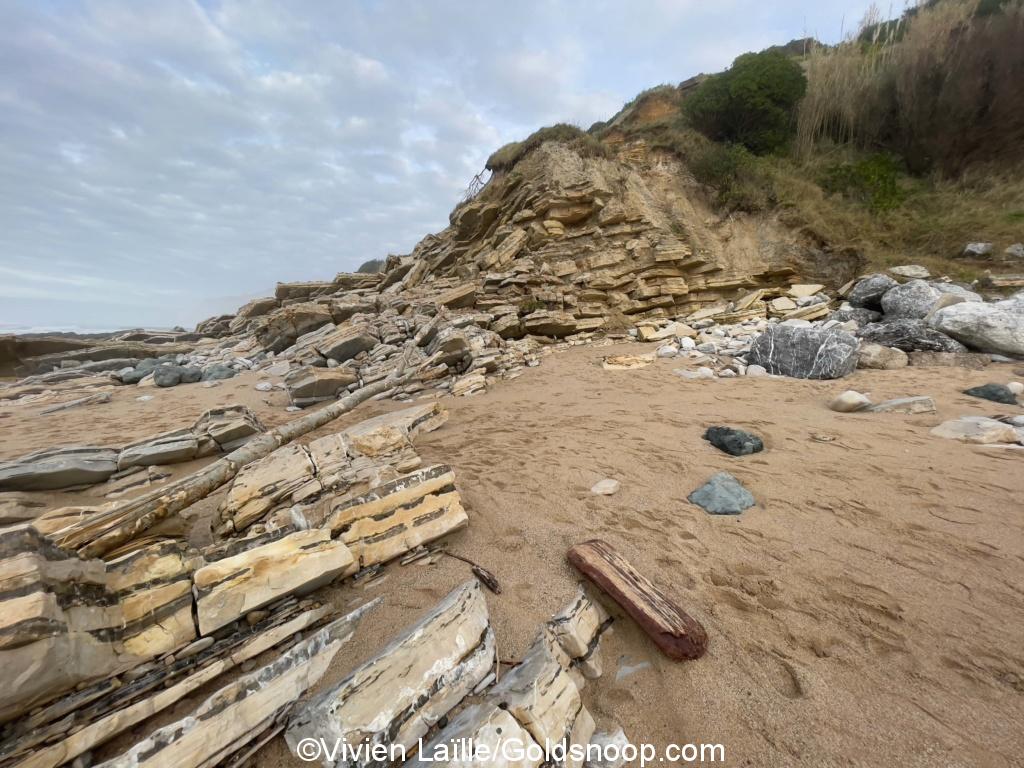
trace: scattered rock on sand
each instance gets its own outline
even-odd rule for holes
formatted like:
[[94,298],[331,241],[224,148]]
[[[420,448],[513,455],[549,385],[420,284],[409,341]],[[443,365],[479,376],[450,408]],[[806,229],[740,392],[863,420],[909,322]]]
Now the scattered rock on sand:
[[859,351],[858,368],[866,369],[891,370],[906,367],[908,363],[908,354],[900,349],[869,342],[861,344]]
[[204,369],[202,373],[202,381],[206,382],[227,379],[231,378],[237,375],[237,371],[229,366],[221,363],[215,363]]
[[763,366],[756,364],[751,364],[746,367],[745,374],[748,377],[763,377],[769,375],[767,370]]
[[711,514],[738,514],[756,504],[754,498],[735,477],[726,472],[719,472],[706,483],[691,493],[688,497],[689,501],[699,506]]
[[865,409],[871,405],[870,399],[865,395],[859,392],[852,390],[846,390],[831,400],[828,407],[832,410],[838,412],[847,413],[854,412]]
[[182,380],[182,373],[183,369],[178,366],[160,366],[153,370],[153,381],[156,386],[164,388],[177,386]]
[[889,412],[909,414],[936,413],[936,406],[934,401],[931,397],[923,396],[913,396],[888,400],[872,406],[868,410],[872,412]]
[[768,327],[752,344],[748,357],[748,364],[762,365],[768,372],[798,378],[821,379],[840,378],[853,372],[857,363],[857,341],[851,334],[836,330],[825,330],[813,327],[797,327],[777,325]]
[[1024,383],[1014,381],[1010,382],[1006,385],[1008,390],[1017,396],[1024,394]]
[[733,456],[748,455],[762,451],[764,447],[763,442],[759,437],[742,430],[724,426],[712,426],[706,430],[703,437],[715,447]]
[[931,430],[931,434],[941,437],[979,444],[1014,443],[1019,442],[1019,437],[1013,426],[991,418],[966,416],[959,419],[944,422]]
[[620,482],[614,479],[606,478],[599,481],[590,488],[591,492],[600,495],[614,495],[620,488]]
[[603,361],[602,366],[605,370],[629,370],[646,367],[654,361],[655,355],[653,353],[642,355],[622,355],[606,357]]
[[984,399],[999,403],[1011,405],[1018,405],[1016,396],[1012,390],[1005,385],[994,383],[985,384],[964,390],[963,393],[977,398]]

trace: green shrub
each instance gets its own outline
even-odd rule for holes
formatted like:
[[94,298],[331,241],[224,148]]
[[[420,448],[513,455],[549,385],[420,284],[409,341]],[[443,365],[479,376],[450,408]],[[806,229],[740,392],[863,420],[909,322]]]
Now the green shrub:
[[906,194],[899,184],[901,169],[899,162],[890,155],[876,154],[856,162],[836,164],[827,168],[820,182],[820,186],[829,193],[838,193],[862,203],[874,212],[888,211],[899,207],[906,198]]
[[716,205],[728,211],[758,212],[770,208],[775,204],[776,197],[771,175],[762,161],[741,145],[710,144],[691,153],[689,164],[691,171],[698,182],[714,189],[716,194]]
[[684,110],[695,127],[713,140],[742,144],[753,152],[761,154],[780,149],[788,143],[795,131],[795,110],[806,89],[806,79],[799,64],[778,51],[745,54],[737,58],[726,72],[709,77],[684,102]]

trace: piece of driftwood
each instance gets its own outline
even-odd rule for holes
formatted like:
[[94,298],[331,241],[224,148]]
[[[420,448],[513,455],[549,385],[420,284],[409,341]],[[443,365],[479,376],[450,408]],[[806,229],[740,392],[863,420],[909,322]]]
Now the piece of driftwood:
[[[470,581],[455,589],[425,617],[386,647],[379,655],[357,669],[333,688],[296,711],[286,732],[286,739],[292,749],[304,738],[323,738],[329,746],[339,738],[351,744],[383,745],[388,749],[399,744],[409,751],[423,735],[466,696],[488,675],[495,663],[495,642],[484,597],[478,582]],[[361,761],[353,755],[339,755],[333,765],[342,768],[371,765],[369,752],[363,751],[366,761]]]
[[[313,411],[259,436],[195,473],[154,491],[88,516],[52,535],[54,540],[61,548],[76,551],[84,557],[96,557],[133,538],[165,518],[186,508],[228,482],[237,475],[241,468],[269,454],[281,446],[332,421],[367,400],[391,389],[407,380],[412,374],[406,374],[406,356],[386,378],[364,387],[320,409]],[[408,346],[413,347],[429,335],[444,313],[439,311],[417,334]]]
[[207,635],[253,611],[271,603],[285,595],[309,592],[332,581],[339,575],[355,572],[353,556],[342,542],[332,540],[327,530],[309,530],[296,532],[205,565],[194,572],[193,579],[196,589],[196,612],[200,635]]
[[[15,765],[19,768],[54,768],[91,750],[121,732],[161,711],[224,673],[278,645],[321,620],[329,612],[325,606],[304,612],[285,622],[245,637],[236,649],[229,645],[224,653],[214,649],[211,661],[197,660],[197,667],[189,667],[176,676],[173,668],[161,664],[153,670],[157,673],[166,671],[166,675],[154,675],[161,683],[154,688],[150,682],[140,699],[133,700],[122,692],[125,701],[109,692],[123,688],[120,684],[109,689],[96,686],[107,701],[102,703],[113,708],[54,744],[27,751],[25,739],[19,744],[20,748],[0,750],[0,766]],[[92,700],[68,695],[64,700],[72,710],[89,704]],[[27,722],[23,729],[45,727],[42,723]],[[48,716],[51,720],[62,712],[52,712]]]
[[679,607],[659,589],[616,552],[612,546],[601,540],[591,540],[572,547],[568,553],[569,562],[606,593],[629,614],[667,656],[676,660],[700,658],[706,650],[708,639],[704,627]]
[[101,768],[205,768],[218,764],[256,738],[269,727],[307,691],[320,680],[340,648],[347,642],[368,606],[364,606],[314,633],[257,671],[243,676],[223,687],[204,701],[187,717],[157,730],[120,756],[101,764]]
[[349,548],[361,568],[390,560],[414,548],[435,540],[466,525],[468,518],[461,504],[461,498],[454,486],[454,473],[448,465],[437,465],[419,470],[373,489],[362,495],[332,504],[325,526]]

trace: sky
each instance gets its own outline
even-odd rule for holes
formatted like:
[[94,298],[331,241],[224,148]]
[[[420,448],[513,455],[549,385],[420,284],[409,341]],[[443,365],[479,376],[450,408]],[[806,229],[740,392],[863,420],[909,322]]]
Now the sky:
[[24,0],[1,0],[0,5],[0,327],[96,328],[192,326],[204,317],[232,311],[251,297],[272,294],[275,282],[326,279],[375,258],[408,253],[424,235],[444,229],[450,212],[494,148],[558,121],[587,127],[648,87],[723,69],[739,54],[809,35],[833,43],[865,13],[864,0],[619,0],[279,0]]

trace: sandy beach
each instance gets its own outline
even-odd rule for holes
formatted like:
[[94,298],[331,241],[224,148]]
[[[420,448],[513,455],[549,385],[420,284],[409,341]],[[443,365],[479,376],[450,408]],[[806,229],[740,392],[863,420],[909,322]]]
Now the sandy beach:
[[[671,373],[680,361],[660,360],[641,370],[607,371],[599,365],[604,355],[651,350],[638,344],[569,349],[480,395],[442,400],[451,417],[445,426],[416,440],[423,462],[452,464],[471,521],[467,529],[447,539],[447,547],[494,572],[503,592],[487,595],[501,660],[516,661],[542,622],[570,599],[580,579],[564,559],[569,546],[591,538],[604,538],[704,624],[710,637],[708,654],[697,662],[671,662],[621,611],[601,646],[605,673],[582,693],[600,728],[622,726],[633,743],[722,743],[728,765],[1019,766],[1024,714],[1024,543],[1022,453],[975,447],[929,435],[929,428],[960,415],[993,415],[1009,408],[960,394],[968,386],[1014,378],[1013,366],[862,371],[840,382],[763,378],[687,381]],[[38,418],[32,406],[3,408],[1,453],[5,458],[47,445],[122,439],[188,424],[210,401],[246,403],[270,426],[288,419],[283,392],[256,392],[256,374],[244,374],[211,391],[193,387],[151,391],[155,400],[138,403],[136,388],[115,389],[113,402]],[[391,565],[374,584],[334,587],[318,593],[342,609],[382,595],[384,604],[367,618],[317,690],[338,680],[470,575],[468,565],[444,556],[433,565]],[[758,505],[739,516],[709,516],[685,497],[721,469],[736,475],[754,495]],[[938,414],[836,413],[825,407],[831,397],[850,387],[875,399],[930,394],[938,405]],[[746,428],[764,438],[765,452],[737,459],[720,452],[701,438],[708,425]],[[311,439],[402,404],[374,401],[303,439]],[[299,764],[279,737],[257,756],[263,766]],[[218,493],[192,510],[190,539],[200,544]],[[605,476],[621,481],[621,491],[608,497],[591,494],[590,487]],[[36,494],[51,507],[80,498],[73,494]],[[188,713],[188,700],[160,716],[165,722]],[[142,733],[128,734],[107,746],[112,752]]]

